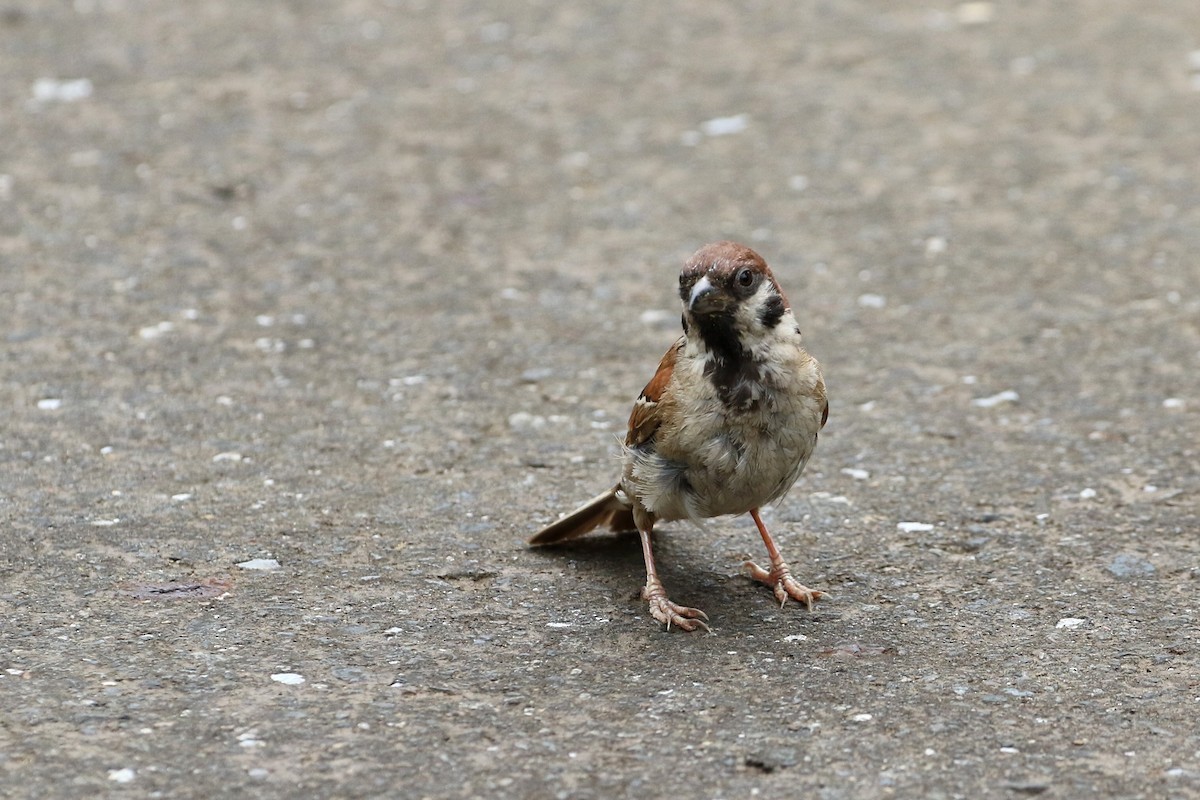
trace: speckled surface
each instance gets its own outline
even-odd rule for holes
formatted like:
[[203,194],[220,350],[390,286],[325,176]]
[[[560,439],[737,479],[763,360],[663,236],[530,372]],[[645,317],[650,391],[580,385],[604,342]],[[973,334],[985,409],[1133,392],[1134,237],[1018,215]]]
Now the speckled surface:
[[[151,3],[132,0],[16,1],[0,9],[0,795],[14,796],[541,797],[1191,797],[1200,792],[1200,611],[1200,21],[1191,2],[667,4],[409,2]],[[779,607],[738,566],[761,547],[749,519],[717,520],[709,534],[664,525],[657,554],[672,599],[708,611],[715,636],[662,632],[635,597],[643,578],[637,539],[601,537],[559,550],[527,551],[526,535],[611,483],[625,414],[677,330],[676,270],[696,246],[722,237],[747,241],[770,261],[828,378],[832,415],[805,477],[767,517],[801,581],[834,595],[813,612]]]

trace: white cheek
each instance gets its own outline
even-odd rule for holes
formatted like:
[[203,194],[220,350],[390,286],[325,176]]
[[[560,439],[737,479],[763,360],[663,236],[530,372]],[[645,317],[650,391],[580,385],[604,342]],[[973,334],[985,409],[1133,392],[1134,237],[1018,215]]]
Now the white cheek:
[[749,331],[763,327],[760,318],[760,313],[773,293],[769,282],[763,281],[753,295],[737,307],[736,318],[740,328]]

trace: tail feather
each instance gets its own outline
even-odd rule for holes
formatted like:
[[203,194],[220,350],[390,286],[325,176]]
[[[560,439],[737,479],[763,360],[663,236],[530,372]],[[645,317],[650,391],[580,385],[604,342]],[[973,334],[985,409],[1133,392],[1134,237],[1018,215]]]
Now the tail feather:
[[616,489],[614,488],[588,501],[564,517],[550,524],[530,538],[529,544],[536,546],[554,544],[580,537],[596,528],[607,525],[616,531],[630,530],[635,528],[631,509],[618,499]]

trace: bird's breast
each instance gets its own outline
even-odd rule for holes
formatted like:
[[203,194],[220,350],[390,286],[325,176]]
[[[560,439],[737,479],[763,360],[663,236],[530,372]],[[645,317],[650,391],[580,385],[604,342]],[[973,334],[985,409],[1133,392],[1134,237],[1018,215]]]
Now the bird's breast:
[[674,406],[669,421],[660,428],[652,448],[627,454],[626,482],[647,508],[663,519],[702,518],[747,512],[782,496],[798,478],[813,451],[821,424],[824,390],[818,364],[798,346],[793,352],[753,371],[761,377],[745,390],[756,402],[744,405],[727,403],[721,387],[713,382],[713,371],[701,356],[683,357],[676,366],[674,390],[663,399]]

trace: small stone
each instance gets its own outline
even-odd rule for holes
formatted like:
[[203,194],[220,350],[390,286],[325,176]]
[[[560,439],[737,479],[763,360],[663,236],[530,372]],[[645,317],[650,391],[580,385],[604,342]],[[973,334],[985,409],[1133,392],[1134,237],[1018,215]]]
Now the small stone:
[[35,101],[44,103],[53,102],[69,103],[85,99],[91,96],[94,88],[91,80],[86,78],[62,80],[51,78],[38,78],[32,86],[32,96]]
[[857,302],[860,307],[878,309],[883,309],[886,305],[886,298],[882,295],[871,293],[864,293],[858,297]]
[[270,571],[281,569],[280,563],[275,559],[257,558],[235,564],[240,568],[249,570]]
[[1095,498],[1097,494],[1096,490],[1091,488],[1084,488],[1079,494],[1080,499],[1086,500]]
[[537,383],[553,375],[554,371],[549,368],[544,367],[540,368],[533,368],[525,370],[520,377],[521,381],[527,383]]
[[1011,782],[1004,785],[1011,791],[1019,794],[1034,795],[1039,795],[1049,790],[1051,784],[1036,782]]
[[676,311],[670,311],[663,309],[649,309],[639,314],[639,321],[646,325],[655,326],[675,322],[677,315]]
[[959,24],[966,26],[986,24],[994,20],[995,10],[993,3],[989,2],[963,2],[956,8],[955,16]]
[[51,411],[60,409],[63,402],[61,398],[45,398],[37,401],[37,408],[40,410],[46,410]]
[[305,678],[299,674],[293,673],[273,673],[270,677],[273,681],[287,685],[299,685],[305,683]]
[[528,430],[540,429],[545,427],[547,423],[546,417],[541,415],[537,415],[522,411],[513,413],[509,416],[507,421],[510,428],[521,431]]
[[702,123],[700,127],[702,132],[709,137],[716,137],[740,133],[747,129],[749,122],[749,116],[745,113],[730,116],[713,118]]
[[842,468],[840,472],[856,480],[866,480],[871,476],[868,470],[857,468]]
[[1152,576],[1157,570],[1150,561],[1133,554],[1123,553],[1114,557],[1106,568],[1109,573],[1118,578],[1123,579]]
[[926,523],[917,522],[913,522],[901,522],[897,524],[897,528],[903,532],[909,533],[916,532],[926,532],[934,529],[934,525]]
[[1086,620],[1081,618],[1071,618],[1069,617],[1060,619],[1056,624],[1056,629],[1065,629],[1072,630],[1081,626]]
[[108,779],[117,783],[124,784],[133,781],[136,776],[135,769],[127,768],[108,770]]
[[1016,391],[1010,390],[1006,390],[987,397],[976,398],[971,401],[973,406],[984,408],[991,408],[1006,403],[1019,401],[1019,395]]

